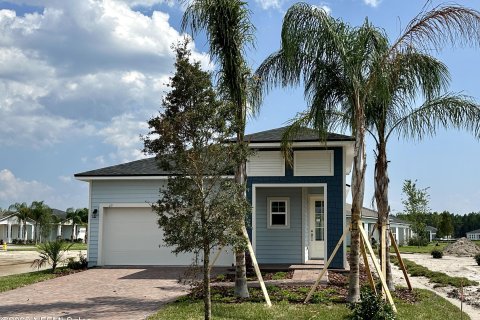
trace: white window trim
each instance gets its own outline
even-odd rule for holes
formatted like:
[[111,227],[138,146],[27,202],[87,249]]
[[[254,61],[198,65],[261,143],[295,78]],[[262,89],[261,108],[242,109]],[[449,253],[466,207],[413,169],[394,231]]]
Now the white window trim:
[[[267,228],[270,229],[289,229],[290,227],[290,198],[288,197],[267,197],[268,215],[267,224]],[[286,225],[272,225],[272,218],[271,203],[274,202],[279,202],[283,200],[286,204]]]

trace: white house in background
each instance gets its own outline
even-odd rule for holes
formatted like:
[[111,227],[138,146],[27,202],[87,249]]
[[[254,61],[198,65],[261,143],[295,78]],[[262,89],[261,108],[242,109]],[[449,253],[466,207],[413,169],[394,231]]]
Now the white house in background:
[[[390,228],[395,238],[398,245],[406,245],[412,234],[410,223],[402,220],[394,216],[390,215],[389,219],[390,221]],[[377,222],[378,216],[378,212],[374,210],[363,207],[361,215],[362,215],[361,219],[363,227],[368,234],[371,235],[374,229]],[[347,225],[349,225],[351,220],[351,204],[346,203],[346,209]],[[378,243],[379,237],[377,231],[375,231],[372,236]],[[350,235],[347,235],[347,245],[350,245]]]
[[480,229],[475,230],[471,231],[470,231],[466,233],[466,235],[467,239],[472,240],[480,240]]
[[[11,243],[15,239],[22,239],[24,235],[24,230],[23,232],[24,224],[20,223],[19,219],[12,213],[0,217],[0,239],[7,243]],[[27,232],[24,240],[33,240],[34,234],[34,220],[28,219],[26,224]]]
[[75,232],[73,229],[72,220],[70,219],[66,220],[67,213],[64,211],[56,209],[52,209],[52,214],[56,216],[60,222],[52,225],[51,231],[48,240],[52,241],[58,238],[66,240],[72,240],[72,232],[74,232],[74,239],[82,239],[84,242],[86,238],[86,226],[80,225],[75,225]]
[[[15,240],[34,240],[35,232],[35,221],[31,219],[27,219],[27,231],[26,238],[22,239],[24,234],[23,231],[24,226],[13,213],[8,213],[1,217],[0,218],[0,239],[7,243],[11,243]],[[57,216],[61,221],[58,223],[52,224],[50,234],[46,240],[52,241],[58,238],[70,240],[72,235],[73,228],[71,220],[66,220],[66,212],[57,209],[53,209],[53,214]],[[75,225],[76,237],[73,239],[81,239],[85,241],[86,233],[86,226]]]
[[426,226],[426,231],[429,238],[430,243],[431,242],[436,238],[437,228],[430,226]]

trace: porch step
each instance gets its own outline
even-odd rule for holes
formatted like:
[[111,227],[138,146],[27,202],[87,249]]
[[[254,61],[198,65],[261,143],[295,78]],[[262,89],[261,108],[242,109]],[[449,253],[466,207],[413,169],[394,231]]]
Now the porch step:
[[[317,279],[322,269],[316,269],[295,269],[292,277],[292,281],[311,282],[315,282]],[[323,284],[327,284],[328,282],[328,269],[323,276],[321,282],[319,283]]]

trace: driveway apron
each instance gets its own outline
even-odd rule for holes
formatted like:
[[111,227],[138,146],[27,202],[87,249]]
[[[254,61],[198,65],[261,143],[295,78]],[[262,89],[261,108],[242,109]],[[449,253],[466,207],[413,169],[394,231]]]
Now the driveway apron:
[[0,294],[0,318],[5,317],[25,318],[62,319],[72,318],[77,319],[143,319],[156,311],[163,305],[187,293],[188,286],[177,283],[178,279],[183,277],[185,269],[180,267],[153,267],[145,268],[92,269],[74,274],[60,277],[9,291]]

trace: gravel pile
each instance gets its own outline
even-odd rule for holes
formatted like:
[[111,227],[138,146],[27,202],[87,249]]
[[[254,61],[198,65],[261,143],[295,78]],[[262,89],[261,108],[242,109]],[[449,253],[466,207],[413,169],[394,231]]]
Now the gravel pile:
[[480,246],[477,245],[473,242],[464,237],[462,238],[461,238],[455,242],[445,247],[446,248],[442,251],[446,255],[457,256],[468,257],[472,257],[480,253]]

